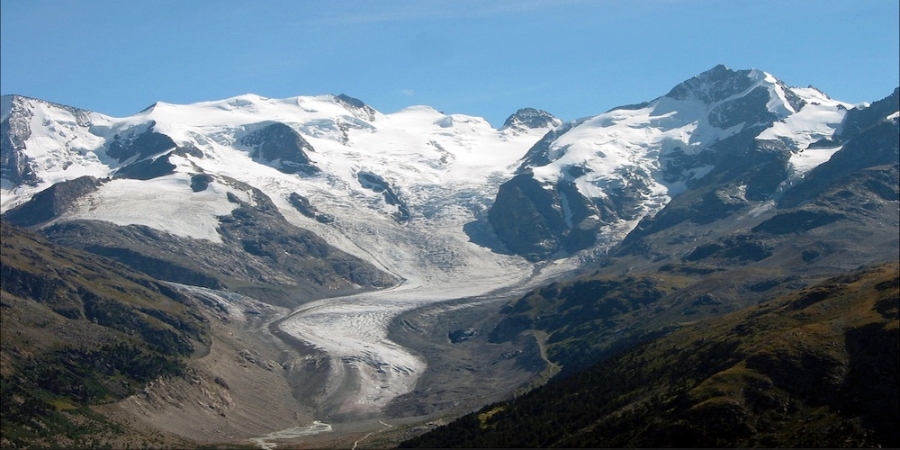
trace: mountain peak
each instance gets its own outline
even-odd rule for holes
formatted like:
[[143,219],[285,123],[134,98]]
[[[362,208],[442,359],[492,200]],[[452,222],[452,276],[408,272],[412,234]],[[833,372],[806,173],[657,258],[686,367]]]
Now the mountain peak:
[[683,100],[694,98],[707,103],[712,103],[720,101],[744,91],[749,88],[757,81],[768,76],[765,72],[754,69],[740,70],[736,71],[720,64],[711,69],[689,79],[674,87],[666,96],[678,100]]
[[356,116],[361,119],[370,121],[375,120],[376,112],[373,108],[362,101],[353,97],[351,97],[345,94],[340,94],[334,97],[335,101],[350,111]]
[[534,129],[539,128],[554,127],[559,125],[563,122],[551,114],[545,111],[533,108],[521,108],[507,118],[501,129],[512,128],[527,128]]

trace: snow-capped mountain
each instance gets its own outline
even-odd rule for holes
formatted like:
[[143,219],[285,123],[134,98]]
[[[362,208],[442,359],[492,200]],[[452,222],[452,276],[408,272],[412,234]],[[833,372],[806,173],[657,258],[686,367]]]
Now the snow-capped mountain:
[[260,189],[293,224],[333,234],[333,243],[352,253],[366,255],[367,244],[356,239],[375,224],[384,223],[402,230],[408,224],[432,223],[459,228],[489,206],[497,186],[509,176],[523,152],[560,120],[536,110],[524,110],[511,117],[509,125],[497,131],[485,119],[457,114],[447,115],[425,106],[414,106],[387,116],[346,95],[274,99],[245,95],[224,100],[185,105],[158,103],[131,117],[117,118],[19,96],[3,97],[3,211],[9,210],[56,183],[85,176],[109,180],[68,208],[58,220],[85,219],[107,221],[120,225],[144,225],[183,237],[222,242],[217,230],[218,217],[235,209],[228,193],[249,201],[251,196],[233,180]]
[[[495,250],[487,264],[496,265],[510,251],[532,261],[571,256],[583,250],[599,254],[622,240],[643,219],[652,217],[683,192],[726,175],[727,183],[703,209],[727,208],[747,200],[772,200],[842,148],[839,136],[849,111],[867,111],[866,106],[836,101],[814,88],[789,87],[770,74],[756,69],[735,71],[720,65],[681,83],[663,97],[564,124],[545,111],[521,108],[498,130],[479,117],[442,113],[426,106],[416,106],[385,115],[347,95],[271,99],[249,94],[223,100],[184,105],[158,103],[131,117],[118,118],[18,96],[2,97],[2,208],[4,212],[29,200],[34,194],[59,182],[87,175],[103,180],[95,191],[60,209],[54,221],[82,219],[145,226],[182,237],[220,243],[219,217],[235,209],[229,194],[253,203],[249,188],[258,189],[291,224],[309,229],[345,251],[400,274],[395,257],[373,258],[385,239],[414,242],[402,258],[410,268],[441,267],[478,267],[485,247]],[[438,245],[434,229],[447,230],[448,247]]]
[[[706,225],[741,211],[758,226],[774,216],[775,201],[793,195],[794,206],[810,196],[789,193],[817,189],[805,180],[829,180],[843,173],[828,162],[868,157],[872,165],[896,164],[897,93],[870,106],[842,103],[813,88],[791,88],[766,72],[716,67],[680,84],[658,99],[567,123],[537,109],[520,109],[498,130],[483,119],[416,106],[386,115],[347,95],[273,99],[252,95],[186,105],[158,103],[131,117],[117,118],[21,96],[2,96],[0,127],[3,219],[40,230],[53,241],[115,258],[162,280],[216,291],[226,289],[296,310],[278,326],[281,330],[328,353],[335,378],[355,373],[359,383],[329,380],[330,386],[358,386],[324,402],[336,414],[379,410],[413,389],[428,364],[388,338],[387,328],[400,313],[431,303],[523,289],[584,264],[584,260],[685,221]],[[868,141],[877,142],[878,153],[866,154]],[[880,200],[894,202],[890,185]],[[894,168],[884,172],[888,181],[897,176]],[[391,288],[360,293],[360,287]],[[669,240],[690,246],[680,235]],[[885,126],[872,135],[873,123]]]
[[644,218],[653,216],[680,194],[715,177],[720,172],[746,170],[772,162],[767,171],[735,175],[729,182],[735,197],[767,200],[841,149],[841,144],[831,139],[840,132],[843,120],[853,105],[831,99],[815,88],[791,88],[770,74],[757,70],[733,71],[721,65],[679,84],[665,95],[648,102],[616,108],[605,113],[562,125],[541,139],[524,158],[514,178],[502,185],[488,218],[504,243],[513,251],[535,260],[568,254],[600,244],[600,250],[618,242]]
[[[535,260],[570,255],[587,248],[604,249],[622,240],[643,218],[653,216],[678,195],[741,160],[743,154],[777,154],[777,175],[733,182],[735,195],[760,199],[773,197],[842,148],[834,138],[853,105],[834,100],[814,88],[791,88],[767,72],[716,67],[681,83],[657,99],[564,124],[548,113],[530,108],[518,110],[498,131],[478,117],[442,113],[421,105],[386,115],[347,95],[270,99],[248,94],[224,100],[185,105],[158,103],[131,117],[118,118],[18,96],[2,97],[3,212],[55,183],[85,175],[113,179],[65,213],[67,220],[79,218],[150,226],[180,236],[219,242],[216,217],[234,208],[226,196],[228,179],[260,189],[292,223],[318,231],[343,249],[366,258],[357,239],[373,221],[399,227],[462,227],[471,221],[491,226],[468,226],[466,238],[502,250],[492,239],[495,234],[509,250]],[[154,215],[143,214],[139,201],[156,201]],[[185,187],[192,187],[191,195],[181,195]]]
[[[357,100],[343,95],[273,99],[246,95],[224,100],[187,105],[157,103],[138,114],[122,119],[18,96],[4,96],[2,119],[5,125],[4,166],[4,211],[54,183],[83,175],[132,179],[159,178],[148,174],[250,173],[259,178],[301,174],[297,187],[327,185],[332,192],[345,190],[349,197],[362,196],[380,204],[380,198],[365,181],[359,181],[359,173],[371,173],[390,182],[403,184],[400,194],[414,204],[422,189],[453,189],[466,184],[480,184],[488,177],[505,172],[538,137],[560,121],[552,118],[533,127],[511,115],[512,125],[496,131],[484,119],[461,115],[447,115],[424,106],[412,107],[386,116]],[[157,172],[141,173],[155,163]]]

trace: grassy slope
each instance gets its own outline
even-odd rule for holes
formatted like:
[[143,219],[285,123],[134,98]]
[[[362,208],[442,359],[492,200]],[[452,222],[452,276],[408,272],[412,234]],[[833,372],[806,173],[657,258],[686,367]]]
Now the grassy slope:
[[184,358],[208,345],[205,319],[191,312],[185,298],[163,284],[114,262],[52,244],[37,235],[1,223],[2,245],[2,304],[2,339],[0,343],[0,374],[2,378],[2,426],[2,446],[78,446],[101,445],[106,437],[129,435],[128,431],[92,411],[90,406],[125,398],[159,376],[177,376],[185,372]]
[[511,402],[492,405],[403,445],[411,447],[524,447],[577,446],[599,447],[732,446],[835,447],[880,445],[894,447],[900,445],[897,412],[900,408],[898,303],[900,296],[900,264],[890,263],[837,278],[722,317],[689,324],[664,337],[633,349],[577,374],[550,383]]

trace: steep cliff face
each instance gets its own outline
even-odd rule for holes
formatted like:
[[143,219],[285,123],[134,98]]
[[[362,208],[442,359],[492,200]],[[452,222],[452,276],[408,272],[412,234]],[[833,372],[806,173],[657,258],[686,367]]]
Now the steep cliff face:
[[528,174],[519,174],[501,186],[498,192],[496,201],[488,213],[488,220],[498,235],[512,252],[525,256],[528,260],[537,261],[558,255],[562,252],[573,253],[594,244],[601,217],[611,215],[607,204],[601,204],[602,210],[591,200],[583,196],[571,182],[562,182],[553,190],[545,189],[541,184]]
[[22,184],[33,184],[37,182],[37,177],[24,154],[25,142],[30,135],[30,131],[27,127],[26,111],[16,111],[0,123],[0,176],[15,185]]
[[273,123],[256,130],[240,139],[241,144],[250,147],[252,151],[252,157],[269,164],[273,164],[281,171],[287,173],[300,173],[308,175],[314,175],[320,171],[313,163],[309,157],[308,152],[314,152],[312,145],[293,129],[282,123]]

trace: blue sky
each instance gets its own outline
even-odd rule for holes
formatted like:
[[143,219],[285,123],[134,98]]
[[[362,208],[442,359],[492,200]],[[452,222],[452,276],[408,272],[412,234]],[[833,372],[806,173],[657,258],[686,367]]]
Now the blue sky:
[[495,127],[519,107],[539,107],[565,120],[598,114],[616,106],[653,99],[680,82],[721,63],[735,69],[759,68],[794,86],[814,85],[836,99],[851,102],[874,101],[891,93],[900,83],[900,3],[896,0],[775,0],[656,0],[652,1],[554,0],[354,1],[120,0],[3,0],[0,4],[0,93],[25,95],[120,117],[131,115],[158,101],[185,103],[221,99],[250,92],[272,98],[346,93],[387,114],[412,105],[426,104],[442,111],[486,117]]

